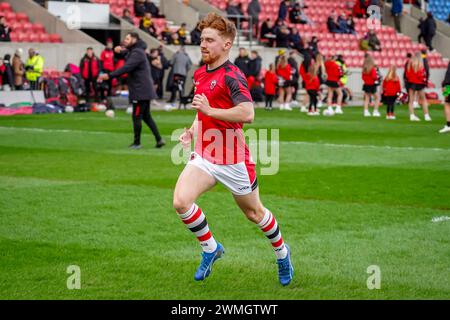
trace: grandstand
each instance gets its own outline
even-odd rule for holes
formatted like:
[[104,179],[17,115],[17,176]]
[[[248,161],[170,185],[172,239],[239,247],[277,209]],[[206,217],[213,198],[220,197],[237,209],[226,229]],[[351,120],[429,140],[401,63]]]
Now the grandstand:
[[[168,59],[178,49],[176,45],[163,44],[161,38],[156,39],[139,29],[139,18],[134,15],[134,0],[97,0],[85,1],[88,3],[108,6],[110,17],[103,31],[91,26],[89,29],[69,30],[62,21],[52,15],[42,7],[41,10],[25,10],[28,4],[36,4],[30,0],[11,1],[0,1],[0,11],[5,17],[12,30],[10,46],[0,45],[0,54],[10,53],[17,48],[36,47],[46,58],[46,67],[51,72],[57,70],[61,71],[69,63],[78,63],[86,48],[91,45],[99,57],[107,37],[112,37],[116,44],[125,32],[133,30],[138,32],[152,48],[162,45]],[[348,84],[357,96],[361,92],[360,73],[365,52],[359,49],[359,41],[369,30],[367,20],[362,18],[354,18],[356,34],[335,34],[328,31],[326,21],[331,12],[351,14],[354,1],[314,0],[305,0],[305,12],[313,24],[286,24],[291,28],[297,28],[302,38],[306,39],[315,36],[319,39],[318,49],[323,55],[342,54],[351,73]],[[405,33],[398,33],[390,23],[389,6],[384,11],[384,23],[375,30],[381,43],[382,51],[371,52],[383,74],[391,64],[403,69],[406,54],[427,48],[423,44],[416,42],[415,30],[408,29]],[[151,18],[159,36],[166,26],[174,33],[182,22],[187,22],[190,31],[199,17],[212,10],[226,15],[225,11],[227,4],[227,0],[209,0],[181,1],[169,0],[162,3],[155,1],[164,17]],[[275,57],[279,48],[267,48],[264,43],[246,38],[247,32],[241,30],[231,55],[232,61],[237,55],[237,45],[258,50],[263,59],[263,70]],[[428,53],[428,60],[431,71],[431,81],[437,86],[436,93],[450,56],[447,51],[437,51]],[[266,18],[277,20],[280,0],[260,0],[262,11],[259,17],[260,25]],[[448,13],[448,5],[439,0],[429,1],[429,8],[441,19]],[[195,64],[200,60],[199,49],[194,46],[187,46],[186,50]],[[130,9],[133,26],[126,24],[122,18],[124,8]],[[241,0],[242,10],[246,12],[250,0]],[[408,16],[409,23],[416,23],[416,17]],[[446,47],[440,37],[437,48]],[[248,23],[242,23],[242,29],[250,28]],[[450,36],[439,33],[437,37],[445,36],[448,41]]]

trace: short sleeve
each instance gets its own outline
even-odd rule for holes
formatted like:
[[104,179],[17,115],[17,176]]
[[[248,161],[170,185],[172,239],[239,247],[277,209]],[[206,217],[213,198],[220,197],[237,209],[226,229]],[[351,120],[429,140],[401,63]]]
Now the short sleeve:
[[249,90],[247,81],[240,72],[234,71],[226,73],[225,78],[226,85],[230,91],[231,99],[235,106],[241,103],[246,102],[253,102]]

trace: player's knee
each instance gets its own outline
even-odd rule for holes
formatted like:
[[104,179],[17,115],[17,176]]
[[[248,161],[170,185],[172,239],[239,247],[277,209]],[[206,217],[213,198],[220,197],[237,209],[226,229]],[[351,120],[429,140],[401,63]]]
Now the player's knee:
[[250,208],[245,210],[245,214],[248,220],[249,220],[254,223],[259,223],[262,219],[264,216],[264,208],[260,207],[262,208]]
[[176,211],[181,214],[187,212],[193,204],[188,201],[188,200],[180,196],[175,195],[173,201],[173,206]]

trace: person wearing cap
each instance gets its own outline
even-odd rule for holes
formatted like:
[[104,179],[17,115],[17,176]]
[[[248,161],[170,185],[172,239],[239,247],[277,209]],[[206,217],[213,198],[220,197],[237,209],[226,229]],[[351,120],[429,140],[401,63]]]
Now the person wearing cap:
[[25,65],[26,74],[25,72],[26,78],[30,85],[30,90],[37,90],[40,77],[42,76],[43,71],[45,62],[43,57],[32,48],[29,48],[29,58]]
[[[100,57],[102,68],[102,72],[104,73],[108,73],[108,74],[114,71],[115,69],[115,64],[114,57],[115,55],[113,49],[113,42],[111,38],[108,38],[107,40],[105,49],[102,52]],[[111,96],[112,84],[112,80],[108,78],[107,83],[107,97]],[[101,92],[101,100],[105,99],[103,89]]]
[[19,48],[16,51],[13,58],[12,65],[14,77],[14,89],[17,90],[23,90],[23,86],[25,71],[24,64],[21,58],[23,53],[23,50]]

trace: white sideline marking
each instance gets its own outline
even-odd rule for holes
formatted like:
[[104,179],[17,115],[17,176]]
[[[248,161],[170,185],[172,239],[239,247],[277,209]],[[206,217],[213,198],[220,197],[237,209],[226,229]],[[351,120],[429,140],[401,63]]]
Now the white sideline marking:
[[450,217],[446,216],[441,216],[439,217],[433,217],[431,221],[431,222],[435,223],[442,222],[450,220]]
[[0,126],[0,129],[9,130],[19,130],[23,131],[40,132],[45,132],[66,133],[79,133],[98,134],[113,134],[114,132],[94,131],[75,130],[67,129],[53,129],[33,128],[28,128],[8,127]]
[[[381,149],[390,150],[413,151],[440,151],[449,152],[450,149],[440,148],[431,148],[409,147],[384,146],[370,145],[363,145],[343,144],[321,143],[314,142],[294,141],[281,141],[281,144],[306,145],[315,146],[319,145],[320,146],[333,147],[344,148],[367,149]],[[97,134],[101,135],[106,134],[125,134],[118,132],[92,131],[77,130],[67,129],[50,129],[36,128],[14,127],[10,127],[0,126],[0,129],[7,130],[16,130],[36,132],[45,132],[68,133],[74,133]]]
[[409,147],[404,147],[388,146],[366,145],[341,144],[323,143],[310,142],[296,141],[283,141],[280,143],[284,144],[307,145],[318,145],[330,147],[354,148],[361,149],[384,149],[391,150],[414,151],[450,151],[450,149],[440,148],[431,148]]

